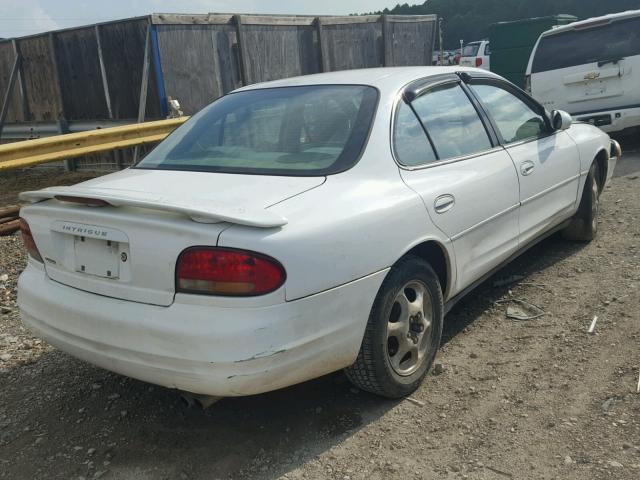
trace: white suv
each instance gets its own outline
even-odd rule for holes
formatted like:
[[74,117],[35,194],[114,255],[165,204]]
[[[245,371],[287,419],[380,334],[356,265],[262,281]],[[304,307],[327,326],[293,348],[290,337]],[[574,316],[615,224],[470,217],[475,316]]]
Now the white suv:
[[490,42],[486,40],[471,42],[464,46],[459,65],[464,66],[480,68],[486,70],[490,70]]
[[527,70],[526,85],[531,94],[549,110],[561,109],[568,112],[577,120],[589,122],[607,132],[615,132],[640,125],[640,10],[619,13],[572,23],[544,32],[539,39],[531,55]]

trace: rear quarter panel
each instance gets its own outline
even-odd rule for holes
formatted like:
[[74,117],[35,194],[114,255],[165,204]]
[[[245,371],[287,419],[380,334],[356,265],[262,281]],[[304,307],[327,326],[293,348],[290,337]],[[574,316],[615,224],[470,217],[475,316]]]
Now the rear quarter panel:
[[396,169],[395,178],[379,180],[369,179],[354,183],[350,175],[329,177],[322,187],[277,205],[273,209],[287,218],[288,224],[278,229],[259,229],[234,225],[221,234],[218,245],[259,251],[278,259],[284,266],[287,273],[285,296],[288,301],[315,294],[369,275],[391,266],[415,245],[427,240],[436,240],[444,246],[451,258],[453,254],[446,238],[432,223],[421,199],[402,182]]

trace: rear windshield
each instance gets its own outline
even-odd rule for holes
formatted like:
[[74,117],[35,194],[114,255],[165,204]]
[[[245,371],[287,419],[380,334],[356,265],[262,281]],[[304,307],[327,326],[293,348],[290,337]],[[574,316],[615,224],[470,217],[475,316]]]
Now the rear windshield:
[[594,27],[581,30],[574,30],[542,37],[536,51],[532,67],[532,73],[536,73],[592,63],[614,61],[622,58],[640,54],[640,17],[617,21],[598,27]]
[[463,48],[462,52],[462,56],[465,57],[474,57],[477,55],[479,48],[480,44],[468,44]]
[[377,104],[377,90],[368,86],[326,85],[249,90],[228,95],[216,101],[194,116],[155,148],[136,168],[236,173],[309,176],[336,173],[346,170],[356,163],[366,142]]

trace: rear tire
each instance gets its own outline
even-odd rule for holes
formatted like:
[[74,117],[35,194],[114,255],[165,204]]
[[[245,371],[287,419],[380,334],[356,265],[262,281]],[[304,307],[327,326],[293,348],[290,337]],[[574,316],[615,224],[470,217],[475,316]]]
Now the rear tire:
[[353,384],[362,389],[389,398],[400,398],[410,394],[418,388],[428,371],[435,357],[440,344],[443,322],[443,299],[442,290],[437,275],[428,263],[416,256],[408,255],[394,265],[381,285],[371,311],[361,347],[356,362],[344,371]]
[[594,239],[597,233],[598,225],[597,223],[599,210],[599,195],[600,191],[598,182],[599,174],[597,163],[594,161],[588,173],[579,207],[570,224],[563,232],[564,238],[573,241],[584,242],[588,242]]

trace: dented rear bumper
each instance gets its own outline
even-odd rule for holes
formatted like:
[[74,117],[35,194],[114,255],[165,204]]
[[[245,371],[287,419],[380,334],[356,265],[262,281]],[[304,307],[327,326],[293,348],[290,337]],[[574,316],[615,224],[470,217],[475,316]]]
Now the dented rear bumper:
[[220,396],[236,396],[256,394],[288,386],[338,370],[351,364],[356,358],[373,300],[387,271],[380,272],[342,286],[300,300],[273,305],[241,308],[204,305],[201,298],[198,304],[189,303],[189,295],[177,295],[174,303],[168,307],[143,304],[100,296],[57,283],[48,278],[43,270],[31,262],[19,279],[18,300],[24,323],[36,334],[67,353],[108,370],[155,384],[201,394]]

